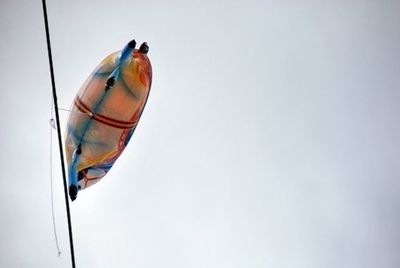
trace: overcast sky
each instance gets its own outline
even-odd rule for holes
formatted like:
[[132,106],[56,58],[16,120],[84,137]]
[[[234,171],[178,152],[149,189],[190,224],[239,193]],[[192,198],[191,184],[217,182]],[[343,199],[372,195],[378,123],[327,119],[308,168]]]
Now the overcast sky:
[[[321,268],[398,268],[400,262],[400,1],[251,1],[76,1],[47,1],[59,103],[61,108],[69,108],[80,86],[100,60],[113,51],[119,50],[134,37],[139,44],[148,41],[153,69],[153,84],[147,106],[130,144],[106,177],[97,184],[81,192],[71,207],[77,267],[206,268]],[[62,254],[57,258],[51,216],[49,150],[51,91],[41,1],[0,1],[0,78],[1,83],[0,114],[1,124],[0,267],[71,267],[62,182],[56,145],[53,165],[54,170],[55,217]],[[61,111],[63,131],[69,113]]]

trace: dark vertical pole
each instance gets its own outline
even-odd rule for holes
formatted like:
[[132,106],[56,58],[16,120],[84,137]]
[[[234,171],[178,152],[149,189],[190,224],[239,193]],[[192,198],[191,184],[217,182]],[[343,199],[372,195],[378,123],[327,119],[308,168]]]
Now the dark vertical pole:
[[66,175],[64,159],[63,147],[62,143],[60,122],[58,108],[57,96],[56,91],[54,72],[53,66],[51,49],[50,40],[50,36],[48,23],[46,1],[42,0],[43,12],[45,25],[47,45],[48,54],[50,71],[51,78],[53,99],[56,119],[56,124],[58,137],[59,149],[60,153],[61,165],[63,180],[65,199],[67,216],[68,224],[69,236],[72,267],[75,268],[75,261],[73,241],[71,222],[71,218],[69,204],[68,196]]

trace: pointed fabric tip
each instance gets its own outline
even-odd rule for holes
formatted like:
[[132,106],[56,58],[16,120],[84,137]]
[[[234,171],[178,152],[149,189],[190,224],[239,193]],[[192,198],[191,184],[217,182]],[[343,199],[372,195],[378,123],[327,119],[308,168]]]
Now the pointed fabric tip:
[[77,197],[78,189],[75,185],[71,185],[69,188],[69,194],[71,201],[74,201]]
[[134,38],[133,40],[131,40],[128,44],[129,47],[133,49],[135,48],[136,44],[136,42]]
[[144,54],[147,54],[149,50],[149,47],[147,43],[145,42],[143,43],[142,44],[139,49],[140,52]]

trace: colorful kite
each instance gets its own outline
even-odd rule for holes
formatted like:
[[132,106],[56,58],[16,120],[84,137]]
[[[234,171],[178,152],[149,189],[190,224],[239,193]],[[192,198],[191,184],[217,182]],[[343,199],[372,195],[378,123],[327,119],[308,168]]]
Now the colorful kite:
[[146,103],[150,91],[152,79],[152,71],[151,64],[147,56],[149,46],[144,42],[139,49],[135,49],[136,43],[133,39],[120,51],[113,53],[105,58],[97,67],[82,86],[75,99],[72,107],[67,126],[67,134],[65,144],[66,154],[68,165],[69,189],[69,195],[72,201],[76,199],[78,191],[93,185],[106,175],[126,147],[137,125]]

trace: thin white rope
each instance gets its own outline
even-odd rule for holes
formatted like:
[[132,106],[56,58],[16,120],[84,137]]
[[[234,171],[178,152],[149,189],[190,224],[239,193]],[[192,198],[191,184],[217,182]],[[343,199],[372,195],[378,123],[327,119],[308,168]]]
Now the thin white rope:
[[53,229],[58,256],[59,258],[61,254],[58,239],[56,225],[55,217],[54,204],[53,183],[53,152],[52,154],[53,148],[52,150],[53,144],[52,146],[53,127],[55,130],[55,121],[53,117],[53,112],[54,110],[53,103],[51,100],[50,127],[50,176],[50,180],[51,200],[52,220],[53,224]]
[[59,107],[58,110],[64,111],[69,113],[78,114],[82,114],[87,115],[86,113],[79,111],[73,111],[69,109]]

